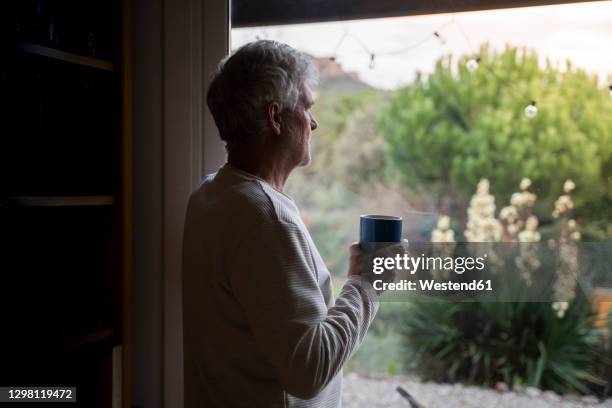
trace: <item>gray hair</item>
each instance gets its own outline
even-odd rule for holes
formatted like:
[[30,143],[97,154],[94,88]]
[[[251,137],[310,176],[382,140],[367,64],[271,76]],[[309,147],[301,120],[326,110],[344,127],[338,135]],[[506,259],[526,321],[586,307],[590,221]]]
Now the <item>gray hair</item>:
[[294,110],[297,104],[301,88],[304,84],[314,86],[318,78],[317,70],[308,56],[285,44],[268,40],[260,40],[243,45],[232,55],[221,62],[214,74],[207,93],[207,104],[212,114],[220,134],[221,139],[225,141],[228,152],[237,149],[244,148],[263,141],[267,125],[265,113],[268,104],[273,101],[278,102],[282,109]]

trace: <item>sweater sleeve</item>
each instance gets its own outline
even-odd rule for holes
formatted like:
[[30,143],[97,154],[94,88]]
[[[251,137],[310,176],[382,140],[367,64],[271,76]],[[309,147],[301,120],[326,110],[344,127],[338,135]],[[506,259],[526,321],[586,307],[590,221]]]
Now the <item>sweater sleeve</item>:
[[280,384],[285,391],[299,398],[310,399],[324,388],[338,373],[363,340],[379,306],[376,294],[368,280],[357,276],[347,279],[333,307],[327,308],[322,292],[318,285],[313,258],[304,233],[295,224],[279,221],[266,223],[253,237],[245,239],[235,254],[231,254],[230,279],[233,292],[243,309],[258,349],[274,368]]

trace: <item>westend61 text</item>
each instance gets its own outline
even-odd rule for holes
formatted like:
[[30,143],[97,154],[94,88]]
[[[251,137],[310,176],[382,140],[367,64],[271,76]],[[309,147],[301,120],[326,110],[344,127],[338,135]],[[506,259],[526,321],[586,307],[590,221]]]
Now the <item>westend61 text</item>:
[[419,290],[424,291],[493,291],[491,280],[473,280],[469,282],[438,282],[431,279],[429,280],[419,280],[418,282],[406,280],[401,280],[397,282],[384,282],[381,280],[376,280],[372,283],[375,290],[386,291],[415,291]]

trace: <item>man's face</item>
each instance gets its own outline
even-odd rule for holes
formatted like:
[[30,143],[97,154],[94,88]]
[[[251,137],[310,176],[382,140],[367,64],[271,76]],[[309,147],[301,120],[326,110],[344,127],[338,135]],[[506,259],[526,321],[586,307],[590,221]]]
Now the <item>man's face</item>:
[[305,84],[301,90],[295,110],[289,116],[290,123],[287,127],[288,136],[291,142],[291,152],[294,156],[298,166],[305,166],[309,164],[311,160],[310,144],[311,132],[316,129],[318,125],[314,117],[310,111],[314,103],[313,95],[311,89]]

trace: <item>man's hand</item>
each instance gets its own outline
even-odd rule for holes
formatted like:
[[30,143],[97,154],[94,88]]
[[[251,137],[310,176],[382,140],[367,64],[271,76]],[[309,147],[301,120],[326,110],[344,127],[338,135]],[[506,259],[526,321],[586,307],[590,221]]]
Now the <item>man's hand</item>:
[[363,252],[358,242],[354,242],[349,248],[349,265],[348,276],[358,276],[362,274],[361,269],[363,266],[362,258],[363,260]]
[[397,271],[394,269],[386,270],[381,274],[374,274],[372,269],[373,265],[373,259],[376,257],[395,257],[397,253],[403,256],[408,250],[408,240],[404,239],[399,243],[382,248],[374,252],[364,252],[359,243],[353,243],[349,249],[350,254],[349,261],[349,267],[348,276],[362,276],[366,278],[371,282],[375,280],[381,280],[384,282],[394,282]]

